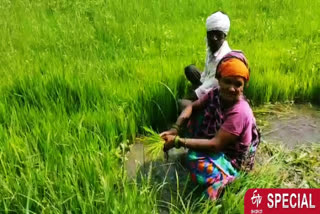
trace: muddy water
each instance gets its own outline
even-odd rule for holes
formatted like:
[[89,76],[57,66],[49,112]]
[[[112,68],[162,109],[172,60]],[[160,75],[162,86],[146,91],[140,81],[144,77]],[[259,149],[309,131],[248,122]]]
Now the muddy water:
[[135,144],[131,146],[130,151],[127,156],[127,159],[125,163],[127,174],[131,179],[135,179],[139,182],[141,176],[145,178],[147,177],[151,177],[151,181],[153,185],[162,185],[159,202],[159,211],[161,214],[165,214],[169,213],[168,205],[171,201],[171,197],[175,197],[178,192],[182,197],[189,193],[193,191],[195,187],[190,185],[190,181],[188,184],[188,171],[185,167],[184,161],[184,157],[187,151],[184,149],[176,149],[174,148],[169,151],[168,159],[162,158],[157,159],[159,160],[150,160],[146,154],[144,148],[143,144]]
[[275,142],[284,144],[286,147],[291,148],[295,147],[296,145],[316,143],[320,143],[320,109],[319,107],[303,104],[305,105],[279,105],[271,106],[269,111],[265,111],[264,116],[258,113],[256,116],[259,125],[259,119],[266,124],[261,125],[262,131],[262,139],[268,142]]
[[[168,159],[161,157],[157,160],[153,160],[151,161],[146,153],[143,144],[135,144],[130,147],[130,151],[127,155],[127,159],[125,163],[125,166],[129,177],[134,178],[139,174],[146,175],[152,172],[152,176],[163,180],[164,178],[170,180],[175,180],[176,178],[175,172],[178,168],[178,175],[184,176],[187,171],[184,166],[184,156],[188,150],[182,149],[184,148],[178,149],[173,148],[169,151],[168,155]],[[153,168],[157,168],[157,170],[150,171],[150,167]]]

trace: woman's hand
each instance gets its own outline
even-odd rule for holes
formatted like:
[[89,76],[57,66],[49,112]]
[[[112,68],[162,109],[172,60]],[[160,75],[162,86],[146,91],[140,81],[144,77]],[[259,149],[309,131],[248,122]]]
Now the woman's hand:
[[172,148],[174,147],[174,140],[176,136],[177,135],[172,135],[168,134],[166,135],[163,137],[161,137],[165,140],[164,149],[163,147],[164,152],[166,152]]
[[169,130],[161,133],[160,136],[160,137],[164,139],[165,136],[170,135],[177,135],[178,133],[177,129],[173,129],[173,128]]

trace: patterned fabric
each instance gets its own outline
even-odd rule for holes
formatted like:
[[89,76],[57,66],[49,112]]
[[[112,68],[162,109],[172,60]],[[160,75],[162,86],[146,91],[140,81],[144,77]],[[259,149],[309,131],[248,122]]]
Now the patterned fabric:
[[206,187],[206,189],[203,194],[212,200],[214,200],[218,198],[222,190],[225,186],[233,181],[239,174],[235,168],[232,165],[225,157],[224,153],[212,154],[207,154],[193,151],[189,150],[187,157],[187,161],[190,171],[191,180],[197,184],[202,185]]
[[[253,168],[255,153],[260,142],[260,134],[255,125],[252,128],[252,139],[249,148],[238,161],[239,164],[234,165],[224,153],[220,153],[216,154],[212,153],[203,153],[189,150],[187,157],[187,163],[191,173],[191,177],[192,181],[206,187],[204,194],[213,200],[218,198],[223,188],[224,187],[231,182],[239,175],[238,170],[250,171]],[[203,99],[207,100],[205,104],[210,106],[201,112],[197,112],[192,116],[187,125],[187,137],[209,139],[213,138],[223,123],[223,114],[220,103],[219,92],[219,88],[215,88],[206,95],[209,97]],[[239,169],[235,167],[239,165]]]
[[254,165],[256,151],[260,143],[261,139],[260,140],[261,136],[259,130],[255,125],[252,129],[252,137],[251,144],[249,148],[245,154],[242,159],[241,168],[242,171],[244,171],[248,172],[252,170]]
[[206,104],[208,107],[200,111],[193,113],[187,125],[187,137],[194,138],[209,139],[213,138],[219,129],[223,121],[223,116],[221,108],[220,100],[219,95],[219,88],[217,87],[209,92],[206,96],[201,99],[206,100]]

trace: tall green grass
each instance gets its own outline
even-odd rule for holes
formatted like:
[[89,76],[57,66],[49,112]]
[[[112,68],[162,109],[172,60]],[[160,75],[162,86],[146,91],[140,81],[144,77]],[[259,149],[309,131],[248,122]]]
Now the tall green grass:
[[[300,100],[305,101],[319,101],[319,48],[320,44],[319,1],[268,0],[264,1],[179,1],[159,0],[117,1],[95,0],[91,1],[71,0],[34,1],[24,0],[2,0],[0,6],[0,142],[0,211],[7,213],[13,212],[24,213],[133,213],[158,213],[158,191],[161,186],[151,184],[149,180],[138,183],[127,179],[123,167],[122,159],[116,155],[118,145],[131,143],[142,130],[141,126],[150,126],[159,130],[164,129],[177,115],[176,99],[185,93],[186,85],[183,75],[184,66],[193,63],[202,68],[205,55],[205,18],[216,10],[222,10],[230,14],[231,28],[228,40],[232,48],[243,50],[248,57],[252,73],[247,95],[255,104],[272,101]],[[175,212],[183,212],[184,208],[174,201]]]

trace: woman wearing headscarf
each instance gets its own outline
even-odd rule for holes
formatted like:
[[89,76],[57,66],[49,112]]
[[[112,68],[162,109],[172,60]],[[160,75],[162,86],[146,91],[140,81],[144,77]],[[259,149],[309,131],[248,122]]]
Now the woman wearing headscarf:
[[[188,148],[187,159],[187,164],[189,168],[192,181],[206,187],[205,195],[214,200],[218,197],[223,187],[234,180],[239,174],[240,170],[248,170],[252,169],[254,160],[255,152],[258,146],[260,139],[253,113],[243,94],[243,90],[249,79],[249,70],[247,61],[242,52],[237,51],[233,51],[222,58],[217,67],[216,77],[219,84],[217,87],[211,89],[206,95],[187,106],[178,118],[173,128],[159,135],[165,140],[164,151],[167,151],[174,147],[178,148],[183,147]],[[187,122],[187,130],[186,138],[179,137],[179,129]]]

